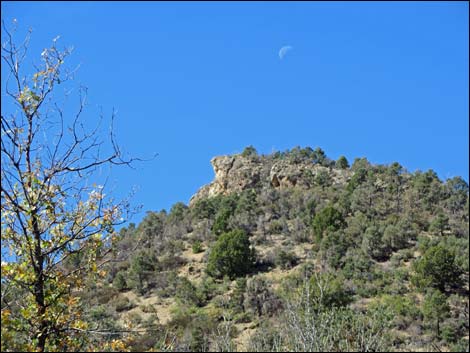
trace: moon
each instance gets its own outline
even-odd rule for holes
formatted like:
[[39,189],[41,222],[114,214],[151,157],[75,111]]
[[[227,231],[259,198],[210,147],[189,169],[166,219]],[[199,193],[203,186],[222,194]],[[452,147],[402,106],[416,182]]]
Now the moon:
[[282,60],[288,51],[293,49],[293,47],[289,45],[285,46],[283,46],[279,51],[279,56],[280,60]]

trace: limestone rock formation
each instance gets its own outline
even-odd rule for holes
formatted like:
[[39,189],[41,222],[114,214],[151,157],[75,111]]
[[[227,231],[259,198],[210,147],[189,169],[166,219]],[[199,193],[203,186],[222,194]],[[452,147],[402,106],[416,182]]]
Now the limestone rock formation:
[[349,179],[352,173],[350,170],[337,169],[332,167],[327,167],[308,161],[294,162],[287,159],[277,158],[253,157],[245,157],[241,155],[235,155],[231,156],[219,156],[212,158],[211,163],[214,169],[215,177],[212,182],[202,187],[190,200],[190,206],[198,200],[219,195],[226,195],[234,192],[238,192],[252,188],[256,189],[263,188],[277,188],[282,189],[295,187],[304,188],[308,188],[314,185],[316,176],[320,173],[326,174],[333,184],[344,183]]

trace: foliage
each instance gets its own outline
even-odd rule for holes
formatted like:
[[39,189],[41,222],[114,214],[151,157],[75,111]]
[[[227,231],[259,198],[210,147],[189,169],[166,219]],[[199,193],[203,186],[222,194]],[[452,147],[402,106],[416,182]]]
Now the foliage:
[[244,275],[250,271],[254,265],[255,257],[254,251],[250,246],[250,242],[247,234],[242,230],[233,230],[233,231],[222,234],[212,248],[210,253],[206,270],[208,274],[217,278],[221,278],[226,275],[232,278]]
[[248,351],[253,352],[278,352],[282,351],[283,340],[284,338],[282,334],[279,330],[274,327],[270,321],[263,321],[257,329],[255,334],[251,335],[248,345]]
[[332,182],[331,178],[329,174],[326,170],[320,170],[315,177],[314,180],[316,184],[322,186],[320,187],[324,188],[332,184]]
[[446,296],[438,290],[434,289],[430,289],[426,295],[423,304],[422,310],[425,318],[431,321],[435,321],[436,325],[436,336],[439,337],[440,335],[440,323],[445,316],[449,315],[450,309],[446,300]]
[[274,261],[274,264],[284,270],[289,269],[293,267],[298,263],[298,259],[296,255],[291,251],[286,251],[283,249],[277,249],[276,254]]
[[124,297],[120,297],[119,299],[115,301],[114,306],[115,306],[115,310],[119,312],[123,311],[127,311],[135,307],[135,304],[128,299],[130,298]]
[[387,250],[391,250],[396,251],[405,248],[408,243],[406,236],[402,230],[398,226],[394,225],[388,225],[385,229],[382,238],[383,244]]
[[343,264],[345,255],[348,249],[351,245],[351,241],[340,229],[339,231],[329,232],[327,234],[322,240],[320,248],[319,256],[322,262],[323,267],[326,267],[324,262],[330,267],[335,269],[340,268]]
[[323,273],[321,274],[315,273],[310,279],[306,285],[302,290],[307,290],[308,297],[311,301],[310,305],[312,309],[319,310],[324,308],[339,307],[343,307],[351,302],[351,294],[344,288],[344,279],[339,276],[336,276],[331,273]]
[[194,254],[195,254],[199,253],[203,251],[203,247],[201,241],[197,240],[192,244],[192,250]]
[[[79,89],[79,101],[75,111],[69,118],[60,103],[58,86],[72,80],[72,74],[64,64],[72,50],[59,50],[55,39],[51,47],[43,50],[40,63],[33,74],[28,74],[25,62],[31,32],[20,46],[16,45],[11,32],[5,26],[1,36],[7,40],[2,46],[2,59],[9,73],[4,92],[17,108],[16,112],[6,113],[2,104],[1,127],[2,138],[1,151],[1,217],[2,253],[2,294],[10,291],[24,294],[2,303],[2,350],[37,351],[82,350],[87,345],[89,325],[83,316],[83,304],[77,294],[84,288],[87,280],[96,280],[105,274],[102,267],[110,255],[115,238],[113,226],[122,223],[129,210],[128,201],[116,202],[105,196],[106,187],[94,184],[95,172],[107,165],[129,165],[133,160],[124,160],[111,131],[108,147],[103,142],[97,126],[87,130],[83,115],[86,105],[86,89]],[[17,333],[21,338],[3,336],[6,331]],[[9,261],[3,261],[4,253],[9,253]],[[110,151],[104,156],[100,151]],[[55,141],[52,145],[47,136]]]
[[377,260],[383,260],[387,258],[390,254],[390,249],[386,245],[383,240],[382,231],[379,226],[375,225],[371,225],[371,226],[367,228],[363,238],[362,244],[362,248],[364,252],[370,254],[371,257]]
[[148,287],[155,273],[158,268],[158,260],[155,253],[151,250],[142,250],[138,252],[132,260],[130,270],[130,281],[134,288],[138,290],[141,295],[145,293],[146,286]]
[[335,231],[340,229],[345,226],[345,222],[342,215],[338,210],[331,206],[327,206],[318,213],[314,217],[312,224],[313,231],[316,238],[317,242],[320,242],[324,235],[326,231]]
[[335,166],[340,169],[348,169],[349,167],[349,163],[346,158],[345,156],[340,156],[336,162]]
[[124,291],[124,290],[128,289],[128,286],[125,273],[121,272],[118,272],[114,279],[113,284],[114,287],[120,291]]
[[245,310],[249,311],[258,316],[267,315],[272,315],[279,311],[282,306],[280,299],[271,291],[269,282],[265,278],[257,276],[249,279],[246,283],[246,288],[244,300],[244,304]]
[[438,289],[442,292],[444,292],[448,286],[455,286],[459,284],[461,271],[455,263],[455,255],[442,245],[437,245],[429,248],[421,258],[414,263],[415,274],[413,278],[413,282],[418,288],[425,289],[430,287]]
[[410,297],[401,295],[395,295],[385,294],[370,306],[375,309],[385,308],[392,313],[394,318],[393,322],[398,328],[405,329],[414,321],[419,320],[421,313],[419,307],[414,299]]
[[188,207],[183,203],[182,202],[178,202],[173,205],[170,211],[168,218],[168,222],[173,223],[177,223],[182,221],[185,215],[186,211]]
[[[442,182],[433,170],[409,172],[397,162],[384,165],[371,164],[366,158],[356,158],[351,167],[344,155],[332,162],[321,148],[299,147],[262,156],[250,145],[232,159],[237,178],[247,178],[230,189],[231,182],[224,185],[222,194],[215,195],[217,182],[210,185],[210,197],[197,199],[188,206],[179,201],[168,211],[148,212],[140,224],[130,224],[115,233],[114,227],[125,221],[130,210],[127,200],[118,203],[110,197],[107,185],[98,185],[103,178],[99,170],[108,165],[128,165],[111,132],[108,139],[96,128],[85,121],[86,89],[79,88],[76,112],[70,100],[62,107],[60,91],[72,92],[72,74],[65,66],[70,51],[57,49],[57,40],[41,54],[41,63],[32,69],[25,61],[29,37],[18,47],[5,27],[2,57],[9,78],[3,90],[5,99],[14,103],[2,105],[1,226],[2,240],[1,351],[235,351],[250,332],[249,350],[258,351],[349,351],[424,350],[457,351],[468,350],[469,184],[458,176]],[[165,312],[170,305],[172,317],[166,321]],[[256,263],[255,246],[261,255]]]
[[246,147],[243,151],[241,155],[246,158],[252,157],[256,157],[258,155],[256,150],[253,146],[249,145],[251,146]]
[[190,305],[194,305],[198,306],[202,304],[201,299],[198,294],[196,288],[187,278],[183,277],[178,277],[178,280],[176,288],[176,292],[175,297],[181,300],[185,304]]
[[228,232],[230,230],[228,221],[233,211],[227,208],[226,208],[219,210],[216,216],[214,223],[212,227],[212,231],[217,235]]
[[[164,219],[166,215],[165,213],[147,212],[147,214],[138,227],[137,231],[140,235],[144,244],[149,245],[156,240],[155,239],[163,236],[164,226]],[[133,241],[135,237],[134,235]],[[132,232],[132,230],[129,231]]]
[[326,155],[324,151],[319,147],[318,147],[313,151],[312,155],[313,159],[312,162],[315,164],[319,164],[325,166],[329,166],[329,160]]
[[[140,225],[122,232],[122,241],[117,247],[118,251],[129,252],[133,247],[131,241],[136,234],[143,240],[131,254],[129,261],[110,267],[110,280],[114,279],[119,272],[129,273],[132,262],[143,248],[159,254],[158,269],[145,287],[155,286],[156,294],[165,300],[179,302],[174,318],[166,327],[175,334],[172,350],[206,350],[236,348],[233,344],[233,324],[246,323],[257,330],[251,335],[250,346],[253,350],[275,351],[321,349],[328,351],[380,349],[405,350],[422,349],[424,339],[429,346],[443,350],[459,348],[468,332],[467,308],[463,303],[468,271],[468,201],[466,184],[456,179],[443,183],[430,172],[409,174],[398,162],[387,165],[373,165],[364,158],[356,159],[351,169],[331,170],[333,164],[326,158],[321,165],[312,165],[315,158],[322,156],[312,149],[296,147],[289,151],[257,156],[255,168],[259,168],[260,182],[244,190],[197,200],[188,209],[181,207],[181,219],[169,221],[166,212],[155,213]],[[455,257],[454,263],[458,276],[445,284],[449,313],[439,318],[440,337],[426,335],[426,326],[436,332],[436,319],[422,313],[424,303],[415,291],[433,288],[429,279],[429,265],[420,275],[416,268],[428,257],[426,251],[440,245]],[[228,254],[227,246],[215,247],[222,237],[238,229],[243,229],[245,234],[251,234],[247,248],[257,247],[261,255],[258,264],[240,274],[221,273],[218,265],[212,265],[211,253]],[[271,184],[269,176],[273,165],[281,160],[294,165],[293,170],[299,169],[294,188],[280,188]],[[193,281],[200,273],[198,262],[184,268],[187,246],[204,242],[208,249],[203,258],[207,265],[200,281]],[[314,177],[321,170],[328,181],[319,186]],[[320,342],[311,335],[312,330],[316,330]],[[312,245],[311,235],[321,238]],[[336,176],[334,185],[329,178],[333,172]],[[254,256],[249,262],[254,266]],[[404,338],[403,331],[410,333]]]
[[243,277],[238,277],[235,283],[235,287],[231,296],[229,306],[236,312],[243,312],[244,310],[244,298],[246,290],[247,284],[247,280]]
[[217,199],[215,198],[210,198],[208,199],[201,199],[199,200],[192,206],[191,211],[193,217],[198,220],[207,219],[211,219],[215,215],[217,207],[217,203],[216,205]]
[[[272,347],[263,347],[265,350],[311,352],[348,351],[387,351],[389,346],[389,337],[387,333],[390,326],[391,315],[388,311],[381,308],[363,313],[347,308],[327,305],[321,297],[321,291],[312,292],[310,284],[308,280],[299,288],[298,296],[286,302],[286,309],[281,321],[281,327],[268,335],[276,339],[271,340]],[[323,284],[328,287],[327,282]]]
[[449,230],[449,219],[445,214],[441,212],[432,220],[429,229],[432,233],[433,232],[438,235],[442,236],[444,235],[444,231]]
[[421,207],[427,211],[433,211],[442,195],[442,191],[441,184],[437,175],[433,170],[429,170],[423,174],[421,171],[418,171],[414,174],[412,182],[413,191],[414,191],[419,200],[419,207]]
[[466,204],[468,204],[469,187],[467,182],[460,177],[455,177],[446,181],[444,192],[446,196],[446,205],[453,214],[460,212],[464,210]]

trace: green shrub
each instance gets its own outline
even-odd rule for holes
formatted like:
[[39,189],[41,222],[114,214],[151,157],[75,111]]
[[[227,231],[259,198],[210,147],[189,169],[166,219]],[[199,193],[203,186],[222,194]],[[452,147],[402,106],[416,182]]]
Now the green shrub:
[[336,162],[335,166],[340,169],[347,169],[349,168],[349,164],[345,156],[340,156]]
[[235,286],[229,300],[229,305],[234,311],[236,313],[244,312],[244,297],[246,290],[246,278],[238,278],[236,281]]
[[468,338],[461,338],[459,341],[451,346],[451,352],[468,352],[469,350],[469,342]]
[[201,301],[199,297],[195,287],[187,278],[183,277],[178,277],[178,280],[176,288],[176,295],[175,293],[176,298],[180,299],[184,304],[200,306],[201,305]]
[[224,208],[217,213],[214,223],[212,227],[212,230],[214,234],[219,235],[226,232],[230,230],[228,221],[233,211],[227,208]]
[[130,312],[125,315],[126,319],[133,325],[131,326],[136,326],[141,324],[143,320],[140,314],[136,312]]
[[221,235],[211,250],[206,270],[209,275],[220,279],[226,275],[232,279],[250,272],[253,267],[255,260],[255,255],[254,251],[250,246],[250,242],[247,234],[242,230],[235,230]]
[[282,249],[278,249],[276,252],[276,256],[274,260],[275,265],[285,270],[285,269],[289,269],[293,267],[297,264],[298,260],[297,256],[292,252],[286,252],[286,251]]
[[245,148],[241,154],[241,156],[248,158],[251,157],[256,157],[258,155],[256,149],[251,145]]
[[384,243],[383,236],[383,230],[377,225],[373,224],[367,228],[363,237],[362,242],[362,248],[364,252],[369,254],[373,259],[380,261],[386,260],[391,254],[391,249]]
[[448,324],[447,324],[443,326],[442,329],[440,337],[447,343],[455,343],[457,339],[457,331],[455,326]]
[[439,289],[443,293],[448,286],[454,286],[459,284],[461,271],[455,262],[455,254],[442,245],[439,245],[428,248],[424,255],[417,261],[413,265],[415,271],[415,275],[412,280],[417,287],[423,289],[431,287]]
[[117,299],[114,305],[115,305],[115,310],[118,312],[127,311],[135,307],[135,304],[132,302],[126,297],[121,297]]
[[151,286],[151,282],[154,276],[155,272],[158,268],[158,260],[155,252],[151,250],[147,249],[146,250],[142,250],[134,255],[131,263],[129,280],[126,279],[127,284],[131,286],[135,289],[141,294],[143,294],[147,292]]
[[197,201],[191,208],[191,210],[192,216],[196,219],[200,220],[205,219],[210,219],[215,216],[216,210],[216,205],[215,198],[211,198],[207,199],[205,198]]
[[128,287],[126,279],[126,275],[121,271],[116,274],[116,275],[113,282],[113,287],[120,291],[124,291],[124,290],[128,289]]
[[281,234],[284,228],[284,227],[283,223],[279,220],[275,220],[271,222],[268,229],[268,233],[271,234]]
[[440,325],[443,319],[450,315],[450,308],[447,302],[447,298],[443,293],[436,289],[430,289],[427,293],[422,304],[422,311],[425,319],[429,322],[430,326],[435,328],[435,336],[440,338]]
[[197,311],[197,307],[184,305],[178,303],[174,305],[170,308],[171,315],[171,319],[168,324],[169,327],[178,328],[184,328],[188,327],[191,323],[193,314]]
[[371,306],[375,308],[383,305],[391,310],[395,317],[395,320],[397,320],[401,317],[409,318],[413,320],[417,320],[420,316],[420,311],[418,307],[416,302],[412,298],[401,295],[383,295],[380,299],[380,303]]
[[373,267],[374,265],[370,257],[360,249],[356,248],[350,248],[346,253],[343,259],[343,263],[344,263],[342,272],[346,279],[356,279],[365,283],[369,283],[373,277]]
[[320,170],[314,178],[314,182],[318,185],[324,188],[331,185],[332,184],[332,180],[329,174],[326,170]]
[[449,224],[449,219],[444,213],[440,212],[431,222],[429,227],[429,231],[437,235],[443,236],[445,231],[449,230],[450,229]]
[[256,276],[247,280],[246,287],[246,291],[244,297],[244,306],[247,311],[259,316],[266,315],[270,316],[278,312],[282,307],[282,301],[274,293],[269,282],[262,277]]
[[182,221],[183,220],[185,215],[188,208],[185,204],[181,202],[176,202],[172,207],[169,214],[167,219],[170,224],[176,224]]
[[196,289],[198,297],[203,301],[208,301],[210,300],[217,295],[222,294],[222,291],[220,287],[211,276],[204,275],[202,279]]
[[96,288],[96,290],[94,290],[92,294],[99,304],[107,304],[116,297],[119,293],[119,292],[116,288],[109,286],[104,286],[100,288]]
[[324,235],[325,231],[335,231],[345,227],[346,224],[341,213],[332,206],[328,206],[315,215],[312,224],[313,231],[316,237],[317,242],[319,243]]
[[407,244],[407,240],[405,235],[401,231],[398,226],[393,225],[389,225],[385,228],[382,240],[387,249],[390,249],[394,251],[399,250],[405,248]]
[[199,253],[203,251],[203,249],[201,241],[197,240],[192,244],[192,250],[194,254],[195,254]]
[[345,287],[344,282],[344,278],[340,276],[336,276],[330,273],[316,273],[309,279],[309,285],[310,297],[313,301],[311,304],[318,309],[336,307],[343,307],[349,304],[352,300],[352,295]]
[[341,229],[340,231],[333,231],[328,233],[322,240],[320,246],[320,253],[321,259],[326,261],[330,267],[334,268],[338,268],[342,266],[344,262],[343,258],[351,245],[344,233]]

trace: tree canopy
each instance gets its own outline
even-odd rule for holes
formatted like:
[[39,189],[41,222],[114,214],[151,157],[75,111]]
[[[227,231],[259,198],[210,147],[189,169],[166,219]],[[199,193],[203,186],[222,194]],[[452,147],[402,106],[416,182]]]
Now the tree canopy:
[[[82,313],[80,300],[76,294],[90,277],[104,275],[102,265],[106,262],[115,237],[113,226],[124,221],[130,208],[127,200],[117,202],[106,196],[106,185],[97,185],[94,177],[98,168],[108,165],[128,165],[133,160],[124,160],[111,131],[107,146],[97,127],[87,127],[83,119],[83,113],[86,107],[86,88],[78,89],[78,103],[74,114],[68,115],[65,108],[60,105],[58,86],[72,80],[72,73],[65,65],[71,50],[58,50],[56,38],[50,48],[44,49],[40,57],[40,63],[30,75],[25,62],[31,31],[21,45],[16,44],[12,32],[4,26],[5,42],[2,47],[2,62],[10,70],[4,91],[17,111],[6,112],[2,103],[1,128],[1,222],[2,256],[2,349],[25,351],[78,350],[85,348],[88,325]],[[27,332],[21,340],[3,332]],[[4,251],[10,254],[4,262]]]
[[226,275],[233,278],[246,274],[251,270],[254,264],[255,258],[254,252],[250,245],[250,242],[247,234],[243,230],[238,229],[221,234],[217,241],[212,248],[209,257],[207,267],[207,272],[212,276],[220,278]]
[[460,281],[459,276],[460,278],[461,271],[455,262],[455,255],[444,246],[442,245],[437,245],[429,248],[419,260],[415,263],[414,268],[416,273],[414,279],[416,285],[421,288],[428,288],[430,287],[438,289],[443,292],[445,291],[447,287],[457,285]]

